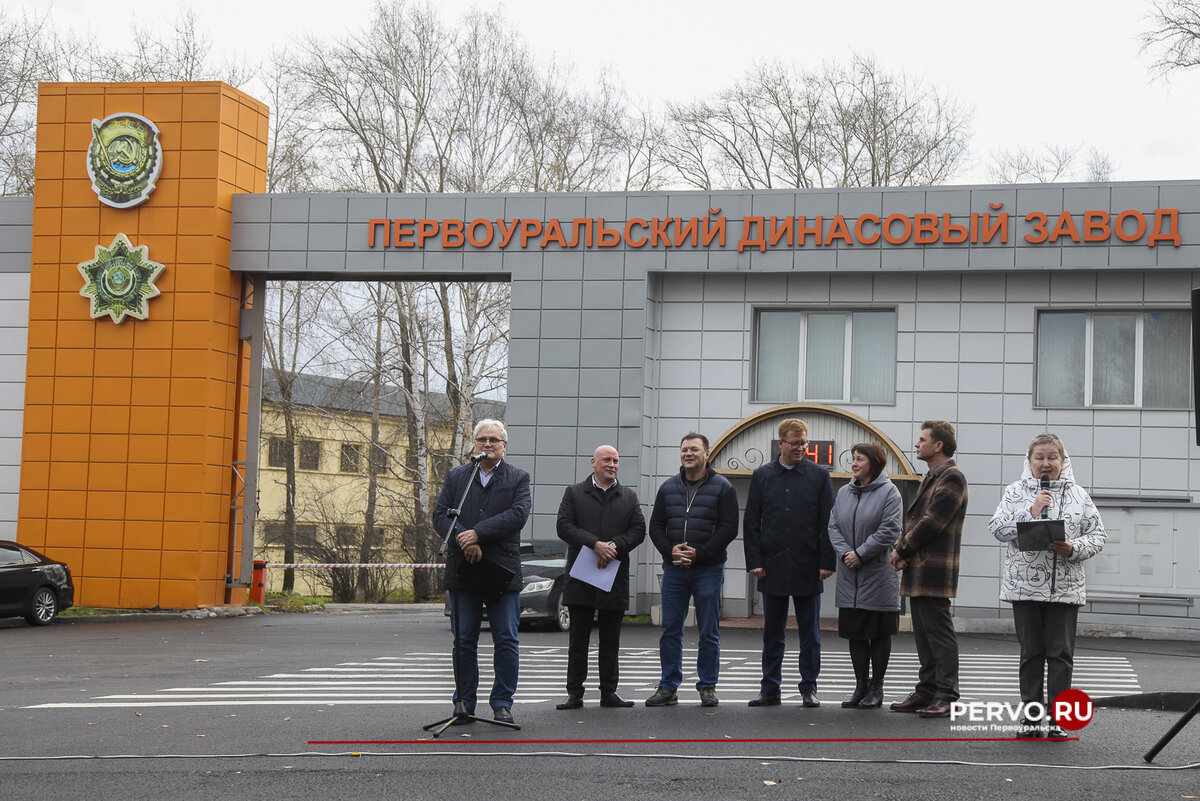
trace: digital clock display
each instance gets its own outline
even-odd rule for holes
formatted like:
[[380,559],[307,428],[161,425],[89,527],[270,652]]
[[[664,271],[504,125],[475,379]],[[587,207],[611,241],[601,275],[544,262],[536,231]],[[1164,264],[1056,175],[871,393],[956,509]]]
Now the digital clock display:
[[[831,440],[809,440],[805,449],[803,458],[824,467],[830,468],[834,467],[835,447],[835,442]],[[772,440],[772,460],[778,460],[781,450],[779,440]]]

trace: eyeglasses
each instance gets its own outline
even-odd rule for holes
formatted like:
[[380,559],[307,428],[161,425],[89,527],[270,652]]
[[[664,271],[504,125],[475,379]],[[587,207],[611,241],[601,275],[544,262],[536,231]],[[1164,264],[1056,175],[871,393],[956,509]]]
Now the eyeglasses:
[[474,442],[481,444],[498,444],[504,442],[505,440],[493,437],[476,437]]
[[796,441],[780,440],[781,446],[786,446],[795,449],[805,448],[808,444],[806,440],[798,440]]

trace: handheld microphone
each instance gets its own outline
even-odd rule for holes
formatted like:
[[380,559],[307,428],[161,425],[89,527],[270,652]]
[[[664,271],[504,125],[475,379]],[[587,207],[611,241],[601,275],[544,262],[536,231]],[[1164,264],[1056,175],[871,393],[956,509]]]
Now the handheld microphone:
[[[1050,481],[1047,476],[1043,475],[1040,481],[1040,489],[1043,491],[1050,491]],[[1049,506],[1045,506],[1041,512],[1041,518],[1048,518]]]
[[468,460],[472,463],[479,463],[486,459],[488,455],[486,452],[482,452],[472,455]]

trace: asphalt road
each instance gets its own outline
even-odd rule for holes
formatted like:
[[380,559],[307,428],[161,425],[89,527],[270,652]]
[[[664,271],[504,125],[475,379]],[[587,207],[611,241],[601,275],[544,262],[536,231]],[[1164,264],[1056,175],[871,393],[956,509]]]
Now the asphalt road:
[[[623,694],[640,701],[633,709],[599,709],[592,692],[584,709],[558,713],[566,635],[542,631],[522,632],[522,677],[514,713],[523,729],[514,732],[480,723],[450,729],[435,741],[421,727],[448,714],[448,627],[439,610],[404,614],[335,613],[198,620],[61,621],[43,630],[17,622],[0,624],[0,799],[130,799],[260,797],[276,799],[403,798],[543,798],[569,794],[573,799],[920,798],[1194,798],[1200,796],[1200,718],[1192,722],[1148,767],[1141,758],[1181,713],[1101,707],[1075,742],[976,740],[983,735],[952,731],[949,721],[925,721],[897,713],[839,709],[846,644],[827,632],[821,709],[803,709],[791,698],[779,708],[748,709],[744,702],[755,690],[758,631],[723,630],[722,706],[700,709],[686,683],[678,707],[650,710],[639,704],[653,675],[657,631],[632,625],[623,632]],[[1200,691],[1200,643],[1081,639],[1079,662],[1129,667],[1140,691]],[[960,641],[973,675],[962,678],[980,693],[1001,692],[1016,647],[1011,638],[971,636]],[[903,675],[912,640],[896,639],[892,671]],[[907,691],[898,681],[889,686],[889,701]],[[997,679],[981,680],[994,664]]]

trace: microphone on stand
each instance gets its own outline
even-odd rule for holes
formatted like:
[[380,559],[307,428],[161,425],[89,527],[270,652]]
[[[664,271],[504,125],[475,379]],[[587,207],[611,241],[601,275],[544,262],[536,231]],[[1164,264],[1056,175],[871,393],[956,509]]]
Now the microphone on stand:
[[488,454],[485,452],[480,452],[469,457],[469,461],[472,463],[479,463],[486,459]]
[[[1040,489],[1043,491],[1050,491],[1050,481],[1047,476],[1043,475],[1040,481]],[[1041,510],[1041,518],[1045,519],[1048,518],[1049,507],[1048,505]]]

